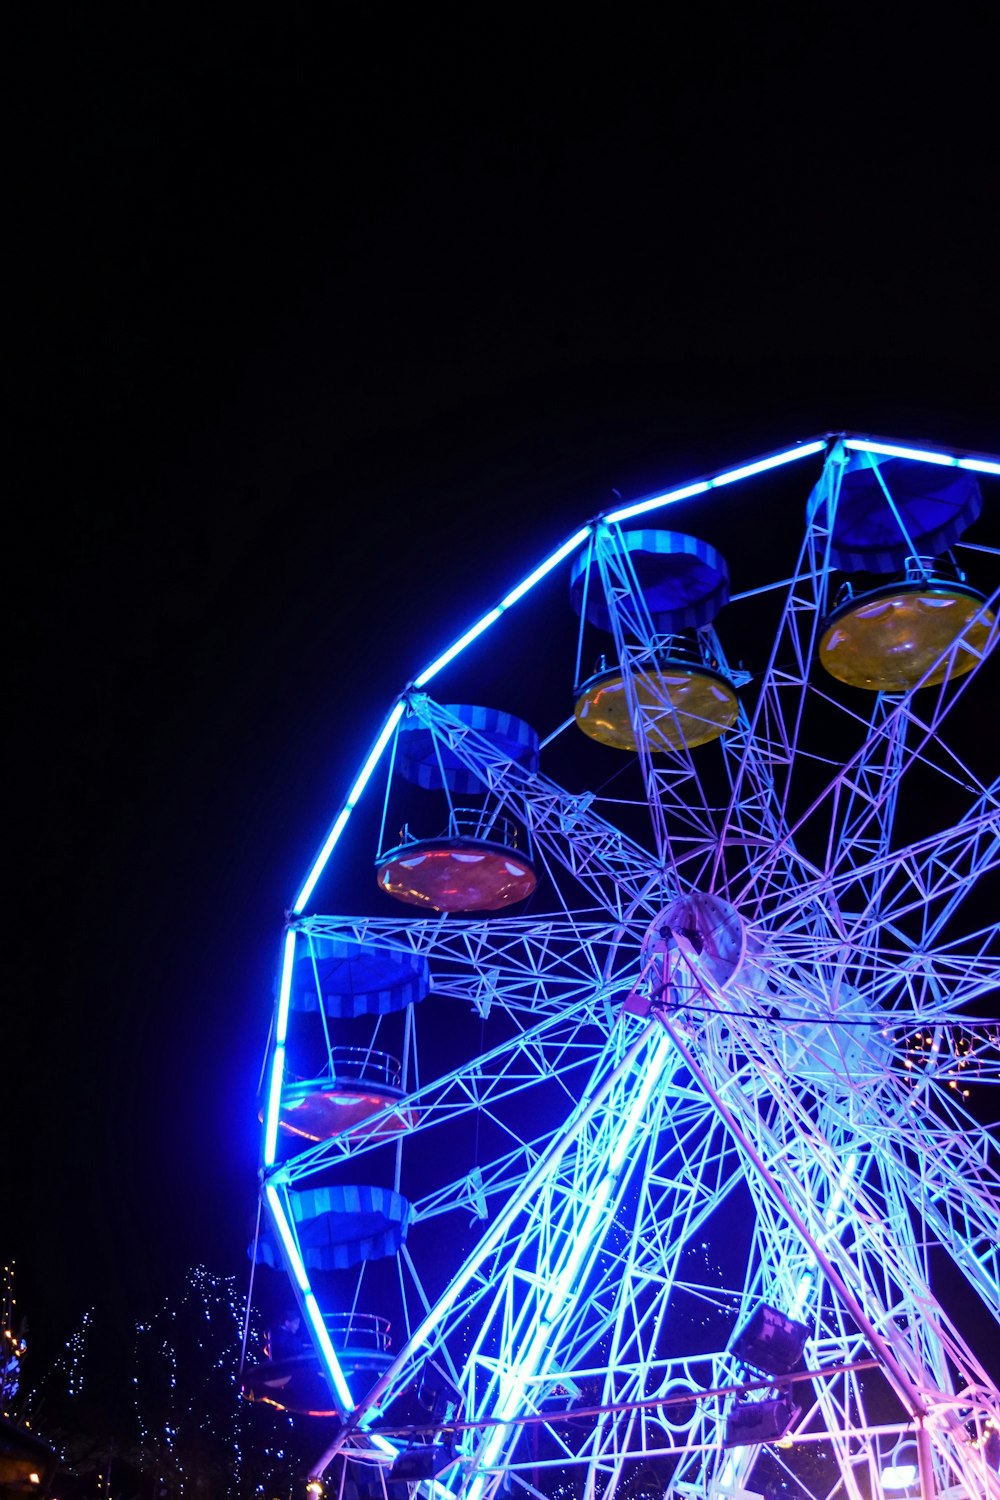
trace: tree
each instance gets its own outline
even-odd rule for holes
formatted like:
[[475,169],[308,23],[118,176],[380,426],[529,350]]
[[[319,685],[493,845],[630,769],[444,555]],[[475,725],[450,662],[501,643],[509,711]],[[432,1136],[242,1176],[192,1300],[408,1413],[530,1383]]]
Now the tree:
[[[137,1324],[133,1379],[139,1462],[153,1500],[189,1500],[200,1495],[239,1497],[286,1494],[299,1487],[324,1440],[316,1435],[315,1419],[295,1418],[272,1407],[251,1404],[241,1396],[240,1375],[244,1347],[243,1310],[233,1277],[218,1276],[197,1265],[150,1320]],[[247,1336],[248,1362],[261,1358],[265,1334],[253,1318]]]

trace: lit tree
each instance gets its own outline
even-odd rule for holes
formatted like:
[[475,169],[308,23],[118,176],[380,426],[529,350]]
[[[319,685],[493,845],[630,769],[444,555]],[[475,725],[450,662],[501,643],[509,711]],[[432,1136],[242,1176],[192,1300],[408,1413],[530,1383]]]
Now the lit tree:
[[[233,1277],[218,1276],[198,1265],[191,1269],[176,1294],[168,1296],[155,1316],[137,1325],[133,1382],[139,1461],[154,1500],[205,1495],[216,1497],[287,1496],[293,1489],[299,1493],[311,1459],[323,1444],[311,1419],[296,1419],[274,1408],[249,1404],[240,1394],[244,1311]],[[247,1337],[248,1362],[261,1358],[264,1334],[253,1319]]]
[[[218,1276],[199,1265],[191,1269],[153,1315],[136,1323],[133,1350],[124,1352],[108,1337],[100,1313],[88,1308],[49,1369],[26,1385],[21,1367],[26,1345],[26,1323],[16,1321],[11,1267],[4,1270],[0,1362],[5,1416],[16,1398],[16,1417],[39,1429],[60,1457],[59,1494],[62,1500],[192,1500],[207,1494],[215,1500],[285,1500],[292,1494],[302,1497],[309,1466],[327,1440],[314,1419],[293,1417],[270,1406],[249,1403],[241,1394],[240,1374],[244,1353],[244,1309],[233,1277]],[[253,1316],[246,1338],[247,1363],[262,1358],[265,1334]]]
[[27,1349],[27,1321],[23,1318],[18,1318],[14,1293],[14,1267],[12,1263],[3,1265],[0,1287],[0,1416],[9,1417],[20,1385],[21,1362]]

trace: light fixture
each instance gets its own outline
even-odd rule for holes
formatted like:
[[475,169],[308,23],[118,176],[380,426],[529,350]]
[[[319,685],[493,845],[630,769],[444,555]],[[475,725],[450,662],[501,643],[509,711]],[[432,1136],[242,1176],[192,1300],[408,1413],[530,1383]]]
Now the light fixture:
[[809,1331],[808,1327],[765,1303],[760,1303],[744,1325],[738,1329],[730,1343],[729,1349],[741,1362],[755,1370],[773,1376],[788,1374],[799,1364]]
[[775,1397],[764,1400],[749,1402],[737,1402],[728,1414],[723,1442],[723,1448],[739,1447],[778,1442],[783,1438],[800,1414],[800,1410],[787,1397]]
[[393,1463],[388,1475],[388,1482],[418,1482],[432,1479],[454,1462],[454,1449],[448,1444],[415,1444],[401,1451]]
[[427,1359],[424,1364],[418,1385],[417,1398],[420,1404],[431,1416],[436,1426],[446,1424],[452,1420],[461,1403],[461,1394],[449,1377],[433,1359]]
[[917,1482],[919,1473],[917,1444],[913,1438],[904,1438],[897,1443],[890,1456],[888,1465],[881,1472],[881,1483],[885,1491],[905,1492]]

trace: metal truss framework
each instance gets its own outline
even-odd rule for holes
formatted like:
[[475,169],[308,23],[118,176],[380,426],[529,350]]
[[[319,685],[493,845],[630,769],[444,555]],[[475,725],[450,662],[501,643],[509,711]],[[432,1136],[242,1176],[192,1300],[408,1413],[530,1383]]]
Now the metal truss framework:
[[[343,1415],[315,1469],[320,1476],[349,1456],[379,1477],[414,1429],[407,1397],[430,1359],[460,1393],[453,1460],[425,1490],[482,1500],[509,1486],[522,1497],[627,1495],[650,1471],[667,1497],[736,1497],[782,1474],[811,1500],[882,1496],[881,1473],[900,1444],[913,1444],[920,1495],[1000,1496],[986,1441],[1000,1417],[995,1355],[1000,1317],[998,1050],[1000,798],[995,747],[969,727],[985,698],[1000,606],[1000,550],[980,544],[974,556],[989,638],[971,672],[896,696],[841,689],[815,659],[831,573],[826,530],[808,522],[799,555],[744,592],[754,630],[769,606],[768,640],[744,641],[739,719],[716,744],[651,756],[641,731],[645,716],[667,710],[631,684],[658,648],[652,625],[634,605],[622,521],[605,515],[583,533],[603,581],[640,747],[606,789],[578,788],[582,736],[570,720],[545,740],[544,773],[517,766],[422,687],[409,687],[399,701],[485,787],[485,796],[528,829],[541,881],[527,912],[445,917],[368,901],[376,915],[289,914],[272,1034],[261,1180],[265,1206]],[[303,1018],[288,1004],[292,959],[332,937],[402,948],[428,960],[433,993],[401,1013],[342,1026],[323,1017],[318,1077],[333,1075],[335,1049],[345,1040],[399,1056],[408,1128],[283,1145],[277,1123]],[[409,1231],[396,1257],[312,1278],[288,1203],[300,1188],[338,1182],[386,1182],[410,1201]],[[727,1350],[734,1326],[761,1301],[808,1325],[804,1381],[758,1380]],[[392,1315],[392,1363],[368,1389],[349,1389],[320,1317],[362,1309]],[[722,973],[678,927],[657,942],[661,915],[693,892],[718,896],[740,924],[740,962]],[[727,1446],[726,1425],[736,1401],[770,1400],[779,1391],[795,1406],[794,1429],[777,1445]],[[832,517],[844,459],[843,435],[809,444],[811,483],[825,487]],[[986,522],[1000,514],[1000,464],[978,457],[960,460],[981,473]],[[697,498],[683,511],[642,521],[698,532]],[[718,622],[729,642],[741,632],[738,592]],[[483,680],[475,702],[492,703],[487,645],[474,647]],[[705,626],[706,647],[725,664],[720,635]],[[767,461],[748,472],[766,496]],[[399,711],[375,748],[391,745]]]

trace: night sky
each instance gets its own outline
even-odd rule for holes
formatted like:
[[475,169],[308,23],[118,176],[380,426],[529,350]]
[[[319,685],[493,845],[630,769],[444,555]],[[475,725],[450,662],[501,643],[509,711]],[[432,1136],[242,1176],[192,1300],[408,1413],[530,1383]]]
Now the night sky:
[[15,958],[3,1010],[5,1162],[0,1248],[17,1256],[19,1292],[44,1364],[90,1305],[120,1337],[196,1261],[245,1284],[256,1197],[256,1100],[283,912],[393,693],[552,543],[608,505],[821,432],[843,428],[994,452],[1000,450],[1000,153],[985,6],[946,30],[898,38],[841,22],[818,34],[714,8],[655,24],[538,29],[537,18],[399,12],[377,6],[192,17],[72,12],[24,23],[16,40],[13,243],[15,480],[7,490],[9,855],[8,941]]

